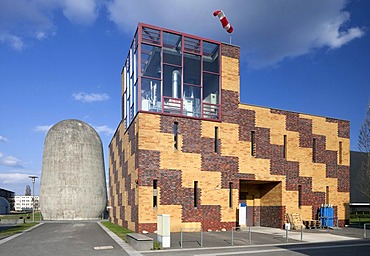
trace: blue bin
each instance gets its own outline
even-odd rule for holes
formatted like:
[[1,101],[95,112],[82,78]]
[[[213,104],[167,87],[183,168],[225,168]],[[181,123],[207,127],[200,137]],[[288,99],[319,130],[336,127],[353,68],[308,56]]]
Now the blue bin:
[[332,207],[321,207],[320,209],[320,213],[321,223],[323,227],[333,227],[334,225],[334,208]]

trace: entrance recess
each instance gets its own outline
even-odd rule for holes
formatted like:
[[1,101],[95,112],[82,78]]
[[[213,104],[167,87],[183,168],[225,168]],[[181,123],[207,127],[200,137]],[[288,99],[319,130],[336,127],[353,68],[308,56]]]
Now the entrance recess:
[[282,185],[280,181],[267,181],[245,180],[240,180],[239,184],[239,204],[246,204],[246,220],[245,222],[247,226],[266,226],[273,227],[278,226],[282,223],[283,219],[282,209]]

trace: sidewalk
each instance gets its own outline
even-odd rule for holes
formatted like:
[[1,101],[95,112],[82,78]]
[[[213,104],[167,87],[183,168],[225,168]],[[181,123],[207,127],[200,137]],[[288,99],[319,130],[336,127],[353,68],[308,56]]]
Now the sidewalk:
[[[250,239],[248,229],[243,231],[207,232],[199,233],[201,232],[195,232],[183,233],[181,239],[181,233],[171,233],[171,247],[166,249],[194,248],[207,247],[224,247],[248,245],[267,245],[286,244],[286,230],[276,228],[262,227],[251,227],[251,234]],[[343,228],[335,230],[325,229],[321,229],[303,230],[301,241],[301,231],[291,230],[288,233],[288,243],[315,243],[332,242],[359,239],[363,239],[363,229],[353,228]],[[147,236],[152,237],[155,242],[157,239],[157,234],[147,234]]]

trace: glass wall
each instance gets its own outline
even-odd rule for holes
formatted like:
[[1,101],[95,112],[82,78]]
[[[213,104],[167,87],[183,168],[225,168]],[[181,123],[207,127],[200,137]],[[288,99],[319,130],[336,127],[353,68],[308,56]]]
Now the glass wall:
[[139,49],[138,46],[138,33],[136,33],[133,41],[131,45],[130,50],[126,59],[124,67],[122,72],[123,86],[122,104],[123,108],[123,120],[126,128],[127,128],[135,116],[139,109],[138,106],[138,92],[139,82],[138,53]]
[[140,24],[131,47],[123,70],[124,76],[124,92],[123,96],[124,106],[124,119],[127,128],[138,111],[144,111],[186,116],[197,118],[214,119],[218,120],[220,116],[220,47],[220,43],[214,42],[191,36],[146,25]]

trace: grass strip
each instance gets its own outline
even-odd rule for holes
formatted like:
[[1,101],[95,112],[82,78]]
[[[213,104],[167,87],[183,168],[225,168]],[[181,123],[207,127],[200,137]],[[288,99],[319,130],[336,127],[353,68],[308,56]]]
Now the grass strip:
[[123,240],[126,242],[127,242],[126,234],[128,233],[132,233],[134,232],[130,230],[117,225],[112,223],[108,221],[102,221],[101,223],[111,231],[121,238]]
[[17,234],[22,232],[40,223],[35,222],[33,223],[28,223],[20,224],[7,228],[0,230],[0,238],[9,236]]

